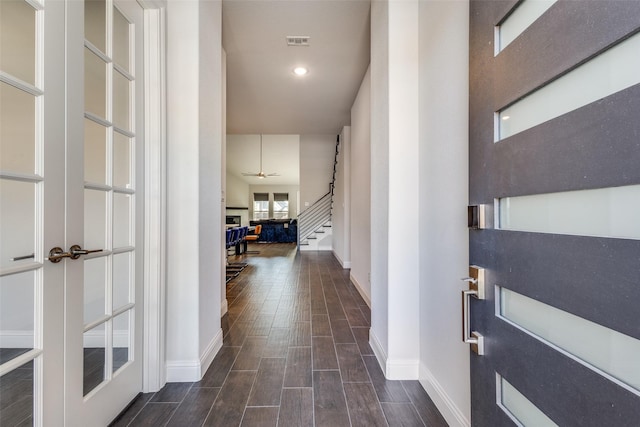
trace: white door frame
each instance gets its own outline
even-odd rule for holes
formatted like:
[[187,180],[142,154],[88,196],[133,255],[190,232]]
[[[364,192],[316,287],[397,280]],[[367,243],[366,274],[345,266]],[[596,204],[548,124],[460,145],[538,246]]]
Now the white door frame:
[[166,52],[165,38],[166,30],[166,0],[137,0],[144,10],[145,115],[145,156],[144,247],[143,352],[143,392],[154,392],[162,388],[166,382],[165,344],[166,294]]

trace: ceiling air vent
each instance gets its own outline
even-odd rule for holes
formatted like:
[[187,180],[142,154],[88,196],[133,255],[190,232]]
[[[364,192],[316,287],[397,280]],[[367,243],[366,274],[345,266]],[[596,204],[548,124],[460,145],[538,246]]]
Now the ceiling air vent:
[[310,36],[286,36],[287,44],[289,46],[309,46],[309,44]]

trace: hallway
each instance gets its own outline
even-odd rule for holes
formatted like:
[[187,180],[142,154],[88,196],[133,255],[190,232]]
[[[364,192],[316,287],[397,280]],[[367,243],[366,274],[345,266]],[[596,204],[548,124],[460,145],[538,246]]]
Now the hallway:
[[248,255],[230,258],[230,262],[247,262],[248,266],[240,275],[227,284],[228,313],[222,318],[224,345],[201,381],[194,383],[168,383],[160,392],[141,395],[113,425],[118,426],[328,426],[446,426],[445,421],[417,381],[386,381],[368,342],[371,311],[350,282],[348,270],[343,270],[330,252],[297,252],[294,244],[259,244],[250,247],[261,252],[258,256]]

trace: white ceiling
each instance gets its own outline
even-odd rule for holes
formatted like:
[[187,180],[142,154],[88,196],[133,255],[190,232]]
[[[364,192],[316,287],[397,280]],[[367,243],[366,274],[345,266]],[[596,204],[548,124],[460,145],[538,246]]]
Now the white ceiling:
[[[343,126],[350,124],[350,110],[369,62],[370,40],[370,0],[223,0],[223,45],[227,55],[227,134],[338,134]],[[285,36],[310,36],[310,47],[288,47]],[[295,66],[306,66],[310,72],[304,77],[295,76],[292,71]]]

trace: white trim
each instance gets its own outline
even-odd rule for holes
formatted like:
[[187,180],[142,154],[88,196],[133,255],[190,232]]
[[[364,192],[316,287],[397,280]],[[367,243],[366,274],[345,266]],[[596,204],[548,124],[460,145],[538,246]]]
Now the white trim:
[[[33,349],[16,357],[7,361],[0,365],[0,377],[12,371],[21,367],[25,364],[31,361],[35,361],[34,366],[35,370],[42,369],[37,365],[41,365],[42,361],[35,359],[42,354],[43,354],[43,350],[39,349]],[[40,427],[42,424],[41,422],[36,426]],[[34,381],[37,381],[37,377],[34,376]]]
[[206,348],[199,360],[179,360],[166,362],[166,382],[195,382],[201,380],[203,375],[211,364],[215,356],[223,346],[223,339],[222,328],[219,331]]
[[200,360],[178,360],[176,361],[172,361],[166,362],[166,382],[193,382],[201,380],[200,373]]
[[419,371],[420,361],[417,359],[387,359],[386,378],[390,380],[417,380],[419,377]]
[[221,303],[221,317],[225,315],[227,313],[228,309],[228,302],[226,298],[224,298]]
[[163,8],[151,9],[159,5],[145,1],[142,5],[148,8],[144,11],[145,29],[144,43],[145,79],[145,201],[144,282],[143,381],[143,392],[152,392],[161,389],[167,380],[165,365],[166,356],[165,333],[166,304],[165,300],[166,282],[166,90],[165,75],[166,71],[165,42],[165,12]]
[[216,335],[209,344],[203,353],[200,358],[200,368],[201,366],[200,379],[204,375],[212,363],[214,358],[223,346],[223,332],[221,327]]
[[369,343],[384,374],[386,379],[393,380],[416,380],[419,376],[420,361],[416,359],[390,359],[387,355],[375,333],[370,329],[369,336]]
[[35,86],[21,80],[12,76],[6,72],[0,71],[0,82],[2,82],[12,86],[15,88],[28,93],[36,97],[41,96],[45,93]]
[[420,369],[419,382],[425,390],[447,422],[450,427],[471,427],[471,421],[465,417],[464,412],[461,408],[457,407],[453,399],[448,395],[444,389],[424,364],[420,362]]
[[351,262],[349,261],[343,261],[340,257],[336,252],[335,250],[332,250],[332,252],[337,261],[339,262],[343,269],[350,269],[351,267]]
[[369,343],[383,372],[384,375],[387,376],[387,356],[386,352],[383,348],[379,340],[371,328],[369,334]]
[[[0,270],[0,277],[2,277],[25,272],[36,271],[40,270],[43,266],[43,263],[39,262],[29,262],[21,265],[18,265],[14,267],[10,267]],[[37,256],[35,253],[33,257]]]
[[371,308],[371,301],[370,297],[366,293],[364,289],[364,288],[352,274],[350,274],[350,280],[358,291],[361,296],[366,303],[369,308]]

